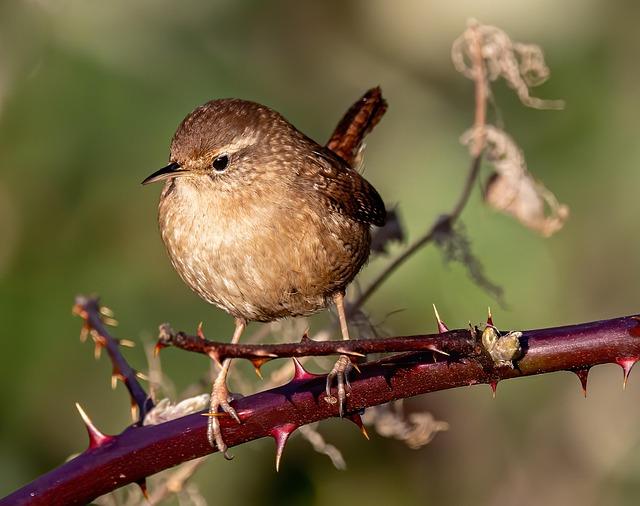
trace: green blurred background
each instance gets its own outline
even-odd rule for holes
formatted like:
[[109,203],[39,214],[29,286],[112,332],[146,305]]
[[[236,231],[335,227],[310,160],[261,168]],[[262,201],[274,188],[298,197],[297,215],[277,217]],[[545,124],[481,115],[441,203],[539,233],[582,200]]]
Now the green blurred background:
[[[232,319],[201,301],[181,283],[168,261],[155,224],[159,187],[140,187],[141,179],[167,162],[169,140],[180,120],[196,106],[214,97],[243,97],[271,105],[317,141],[324,143],[343,111],[369,87],[380,84],[391,107],[368,141],[366,173],[388,202],[399,202],[410,237],[415,237],[457,198],[469,160],[457,137],[472,123],[473,84],[454,72],[449,56],[450,45],[470,17],[502,27],[516,40],[542,44],[553,76],[536,95],[567,100],[565,112],[525,110],[504,84],[494,87],[506,128],[523,148],[531,171],[572,208],[566,229],[544,240],[511,219],[484,208],[476,192],[462,218],[490,278],[504,287],[508,308],[493,311],[501,328],[534,328],[638,313],[640,235],[637,226],[640,180],[638,3],[601,0],[453,1],[242,1],[4,0],[0,5],[0,467],[0,497],[60,463],[86,446],[86,435],[73,404],[78,400],[105,432],[116,433],[130,422],[126,390],[109,388],[110,365],[105,358],[94,362],[90,345],[78,343],[80,321],[69,313],[75,293],[99,293],[120,319],[117,336],[150,341],[161,321],[189,331],[202,319],[209,335],[223,338],[232,332]],[[367,444],[349,424],[329,420],[320,431],[343,451],[349,468],[340,472],[298,436],[288,445],[279,475],[273,471],[273,442],[266,439],[235,448],[233,463],[214,455],[193,479],[210,504],[333,504],[342,502],[428,504],[636,504],[640,488],[640,385],[634,374],[624,395],[621,368],[608,364],[592,371],[588,399],[583,399],[576,376],[562,373],[501,383],[494,401],[486,385],[422,396],[407,403],[408,410],[429,410],[451,427],[419,452],[376,435]],[[417,333],[434,329],[429,305],[434,301],[450,327],[481,321],[492,299],[469,281],[462,266],[444,266],[440,252],[431,246],[410,260],[371,300],[367,308],[389,333]],[[180,390],[193,383],[209,366],[203,358],[167,349],[162,367]],[[137,368],[147,368],[141,346],[126,353]],[[385,263],[377,259],[360,276],[365,284]],[[312,329],[320,328],[327,316],[311,318]]]

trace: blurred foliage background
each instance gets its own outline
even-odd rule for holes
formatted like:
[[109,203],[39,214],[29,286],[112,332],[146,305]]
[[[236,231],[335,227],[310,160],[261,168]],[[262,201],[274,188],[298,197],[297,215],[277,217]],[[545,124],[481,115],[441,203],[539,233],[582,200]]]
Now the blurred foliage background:
[[[456,199],[467,169],[469,157],[457,138],[473,121],[473,84],[454,72],[449,56],[450,46],[470,16],[505,29],[515,40],[539,43],[545,50],[553,78],[535,93],[545,98],[565,98],[564,112],[525,110],[505,85],[494,87],[505,127],[525,151],[531,171],[572,208],[567,227],[547,241],[482,205],[477,191],[462,218],[489,277],[504,287],[508,307],[493,311],[501,328],[529,328],[587,321],[638,312],[640,234],[637,227],[640,179],[638,29],[639,3],[600,0],[474,1],[243,1],[5,0],[0,5],[0,392],[0,495],[6,494],[85,448],[87,438],[73,403],[78,400],[106,433],[118,433],[130,420],[125,388],[109,389],[110,363],[93,360],[91,346],[78,343],[80,321],[69,314],[75,293],[97,293],[117,312],[119,337],[150,341],[163,320],[190,331],[203,319],[208,336],[224,338],[232,332],[231,318],[204,303],[181,283],[168,261],[155,224],[159,187],[142,188],[138,182],[167,161],[169,140],[180,120],[197,105],[215,97],[243,97],[270,105],[319,142],[324,142],[347,107],[368,88],[380,83],[391,108],[368,141],[366,174],[389,203],[399,203],[410,237],[416,237]],[[214,455],[193,479],[210,504],[333,504],[337,502],[429,504],[636,504],[640,486],[640,385],[634,375],[623,395],[621,368],[608,364],[592,371],[588,399],[583,399],[577,378],[568,372],[501,383],[495,401],[486,385],[422,396],[406,403],[409,410],[429,410],[451,427],[419,452],[378,436],[366,443],[351,425],[335,420],[321,424],[321,432],[343,451],[349,470],[340,472],[298,436],[288,445],[279,475],[273,471],[273,441],[261,440],[234,449],[233,463]],[[448,325],[457,327],[483,320],[486,306],[495,302],[469,281],[462,266],[444,266],[440,252],[431,246],[409,261],[373,298],[366,308],[388,334],[417,333],[434,329],[430,306],[435,301]],[[208,369],[205,359],[168,349],[162,356],[164,370],[181,391]],[[142,346],[126,352],[137,369],[147,368]],[[386,262],[379,258],[361,274],[365,284]],[[312,317],[311,328],[320,328],[327,316]]]

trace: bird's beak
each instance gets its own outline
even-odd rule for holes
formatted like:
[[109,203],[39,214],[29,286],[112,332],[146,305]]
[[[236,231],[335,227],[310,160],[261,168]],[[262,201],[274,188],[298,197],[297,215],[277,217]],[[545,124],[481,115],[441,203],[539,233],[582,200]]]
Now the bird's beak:
[[184,170],[177,162],[173,162],[168,165],[162,168],[150,175],[142,181],[141,185],[144,185],[169,178]]

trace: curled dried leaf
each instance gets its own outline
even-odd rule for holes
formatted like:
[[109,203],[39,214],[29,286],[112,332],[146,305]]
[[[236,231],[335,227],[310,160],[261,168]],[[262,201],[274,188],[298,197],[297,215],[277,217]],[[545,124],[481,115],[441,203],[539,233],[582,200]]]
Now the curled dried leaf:
[[439,432],[448,430],[449,426],[446,422],[436,420],[430,412],[417,412],[407,415],[404,411],[402,400],[367,409],[363,418],[364,425],[373,425],[377,433],[384,437],[391,437],[403,441],[410,449],[418,449],[429,443],[435,436]]
[[442,226],[437,229],[434,238],[436,244],[442,252],[445,262],[457,262],[461,264],[465,267],[470,278],[475,284],[484,290],[498,301],[500,305],[504,306],[503,292],[503,288],[490,280],[487,276],[483,265],[473,252],[471,245],[471,241],[462,222],[457,222],[453,228],[449,222],[443,222]]
[[[488,124],[485,128],[486,140],[485,157],[494,167],[495,171],[489,180],[485,193],[485,202],[493,208],[505,213],[511,215],[527,227],[539,233],[545,237],[549,237],[561,229],[569,216],[569,207],[559,203],[555,196],[541,183],[535,180],[529,172],[522,152],[511,137],[503,131]],[[462,136],[463,144],[471,144],[473,140],[473,132],[469,131]]]
[[494,26],[481,24],[473,19],[468,22],[468,27],[462,35],[455,40],[452,46],[451,57],[456,70],[468,78],[473,80],[477,78],[473,63],[473,50],[475,42],[480,39],[482,57],[484,62],[486,79],[492,82],[502,77],[516,93],[523,104],[529,107],[541,109],[562,109],[565,103],[561,100],[545,100],[531,96],[530,89],[543,83],[550,77],[550,71],[545,62],[542,49],[534,44],[526,44],[515,42],[501,29]]

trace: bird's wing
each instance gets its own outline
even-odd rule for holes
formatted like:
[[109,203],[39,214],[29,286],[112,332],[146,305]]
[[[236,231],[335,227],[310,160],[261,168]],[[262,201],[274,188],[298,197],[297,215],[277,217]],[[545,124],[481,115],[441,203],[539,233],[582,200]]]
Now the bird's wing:
[[313,189],[320,194],[335,211],[342,213],[357,221],[378,226],[384,225],[386,217],[386,209],[380,196],[373,186],[355,170],[349,167],[347,163],[328,149],[317,147],[308,158],[312,163],[304,163],[305,180],[313,182]]

